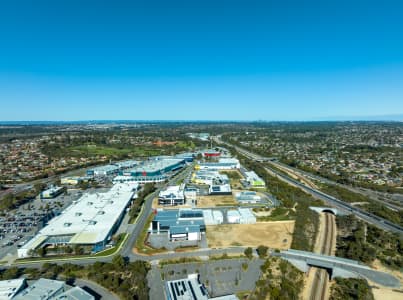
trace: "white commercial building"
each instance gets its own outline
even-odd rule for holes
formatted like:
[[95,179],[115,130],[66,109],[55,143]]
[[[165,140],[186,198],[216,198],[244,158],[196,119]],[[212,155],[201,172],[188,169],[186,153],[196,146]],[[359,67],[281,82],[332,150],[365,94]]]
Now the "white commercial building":
[[11,280],[4,280],[0,281],[0,300],[12,299],[12,298],[25,288],[27,284],[25,279],[13,279]]
[[114,163],[114,165],[115,165],[121,170],[129,168],[133,168],[134,167],[140,163],[139,161],[131,160],[125,160],[127,161],[122,161]]
[[158,203],[161,205],[167,205],[171,206],[180,205],[184,205],[185,203],[184,188],[184,184],[180,185],[174,186],[169,186],[165,189],[160,191],[159,194],[158,199]]
[[184,191],[184,193],[185,199],[187,203],[195,203],[197,199],[197,188],[191,187],[186,187]]
[[87,170],[87,175],[90,176],[107,176],[111,175],[116,174],[118,173],[120,169],[118,166],[114,165],[104,165],[106,166],[102,166]]
[[245,179],[249,184],[252,187],[258,188],[262,188],[265,187],[265,181],[261,178],[253,171],[249,171],[244,173],[245,177]]
[[[20,292],[12,299],[19,300],[95,300],[95,297],[79,287],[72,287],[67,285],[62,281],[53,280],[41,278],[35,282],[29,287],[25,288],[26,284],[24,285],[24,289]],[[10,299],[8,298],[0,298],[1,299]]]
[[199,184],[213,185],[228,184],[231,182],[226,174],[221,174],[217,171],[211,171],[201,170],[199,171],[198,171],[193,174],[192,181]]
[[203,210],[203,215],[205,224],[208,225],[217,225],[222,224],[224,219],[223,216],[222,212],[218,210]]
[[63,293],[68,288],[64,282],[60,281],[53,280],[41,278],[33,284],[18,294],[13,300],[49,300]]
[[256,218],[250,209],[246,208],[240,208],[237,210],[231,210],[227,211],[227,217],[228,223],[235,224],[255,224],[256,222]]
[[240,163],[238,159],[229,157],[230,158],[223,157],[219,159],[219,163],[221,164],[225,164],[232,169],[240,169]]
[[126,209],[130,204],[132,199],[135,198],[138,187],[138,183],[124,183],[114,185],[109,191],[104,193],[84,194],[79,200],[75,201],[59,215],[49,221],[48,225],[41,229],[35,237],[18,250],[18,257],[21,258],[30,256],[30,251],[46,245],[85,245],[93,247],[93,253],[102,250],[108,242],[120,223],[125,213]]
[[211,185],[209,188],[209,194],[212,195],[231,195],[232,193],[231,187],[230,184],[221,184],[219,185]]
[[45,190],[40,193],[40,198],[43,199],[49,199],[54,198],[63,193],[64,189],[63,187],[62,187],[53,186]]
[[210,163],[210,162],[205,163],[201,163],[197,166],[195,167],[201,170],[233,170],[240,169],[240,161],[234,158],[220,158],[218,162],[214,162]]
[[247,208],[239,208],[238,211],[240,215],[240,224],[255,224],[256,222],[256,218],[251,209]]
[[241,192],[237,192],[236,195],[236,200],[241,203],[256,203],[261,202],[261,196],[257,195],[257,193],[253,191],[243,191]]
[[208,171],[202,170],[194,173],[192,177],[192,181],[198,184],[201,184],[212,185],[214,180],[219,179],[221,174],[218,173],[220,172],[214,171]]
[[240,217],[241,217],[238,211],[236,210],[228,210],[227,213],[227,219],[228,223],[235,224],[239,224],[240,222]]
[[198,274],[189,274],[188,278],[184,279],[174,280],[165,282],[165,296],[167,300],[240,300],[237,296],[233,294],[211,298],[208,293],[207,288],[200,282]]

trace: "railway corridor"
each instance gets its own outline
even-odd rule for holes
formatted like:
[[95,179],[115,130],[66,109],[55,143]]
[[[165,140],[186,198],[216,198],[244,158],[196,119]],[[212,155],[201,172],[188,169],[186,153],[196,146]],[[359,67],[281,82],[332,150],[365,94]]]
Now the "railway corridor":
[[[334,255],[334,250],[336,238],[336,228],[335,217],[333,214],[325,212],[327,213],[322,213],[321,218],[325,219],[323,220],[317,240],[317,244],[315,250],[315,252],[326,255]],[[312,267],[309,273],[308,278],[308,294],[305,298],[309,300],[321,300],[329,298],[329,276],[327,270],[319,268]]]

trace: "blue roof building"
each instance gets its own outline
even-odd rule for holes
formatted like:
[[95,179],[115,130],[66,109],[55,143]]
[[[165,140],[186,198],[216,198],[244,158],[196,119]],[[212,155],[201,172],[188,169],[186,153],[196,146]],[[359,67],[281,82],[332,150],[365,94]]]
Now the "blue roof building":
[[157,210],[154,219],[151,224],[150,231],[149,229],[150,234],[167,234],[169,241],[190,240],[201,240],[201,234],[205,232],[206,229],[202,210],[181,209],[179,210]]

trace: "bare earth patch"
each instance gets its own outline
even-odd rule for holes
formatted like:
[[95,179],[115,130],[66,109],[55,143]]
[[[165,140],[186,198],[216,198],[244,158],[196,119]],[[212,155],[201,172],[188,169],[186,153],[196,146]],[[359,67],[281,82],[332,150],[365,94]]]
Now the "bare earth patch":
[[253,224],[238,224],[222,225],[206,226],[206,235],[209,247],[216,248],[234,246],[247,246],[256,247],[260,245],[264,245],[270,248],[287,249],[290,247],[292,240],[292,236],[295,221],[280,221],[276,222],[264,222]]
[[401,292],[391,290],[393,289],[381,288],[373,288],[372,290],[375,300],[386,300],[384,299],[391,300],[399,300],[403,299],[403,293]]
[[234,195],[216,195],[212,196],[201,196],[197,197],[197,207],[203,208],[204,207],[211,207],[228,205],[229,206],[233,206],[238,204],[236,200],[234,199]]
[[[372,290],[375,300],[383,300],[387,299],[394,300],[403,299],[403,290],[402,288],[398,289],[399,291],[395,290],[395,292],[393,289],[381,286],[380,285],[373,282],[369,281],[369,285],[377,287],[372,289]],[[403,273],[396,270],[392,270],[388,268],[381,264],[379,260],[375,260],[372,265],[377,270],[389,273],[395,276],[400,280],[401,284],[402,287],[403,285]]]

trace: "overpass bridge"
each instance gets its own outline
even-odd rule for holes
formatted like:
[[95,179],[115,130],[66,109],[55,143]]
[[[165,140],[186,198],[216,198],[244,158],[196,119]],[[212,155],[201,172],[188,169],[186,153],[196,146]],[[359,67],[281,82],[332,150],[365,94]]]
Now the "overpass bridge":
[[304,272],[308,272],[311,266],[312,267],[324,268],[329,272],[330,278],[338,277],[347,278],[361,278],[363,277],[376,283],[385,286],[395,288],[400,288],[401,285],[399,280],[395,277],[387,273],[375,270],[357,261],[331,256],[317,254],[310,252],[290,249],[286,251],[272,252],[272,255],[280,257],[288,261],[300,270]]

